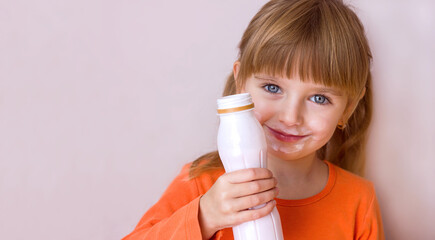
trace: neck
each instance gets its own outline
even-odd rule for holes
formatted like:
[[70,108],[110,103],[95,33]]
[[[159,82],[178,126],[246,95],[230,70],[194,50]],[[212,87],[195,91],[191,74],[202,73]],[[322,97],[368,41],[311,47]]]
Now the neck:
[[283,178],[288,180],[305,181],[310,179],[318,166],[318,163],[321,162],[315,155],[311,156],[308,156],[304,158],[292,160],[284,160],[276,157],[272,155],[268,155],[268,167],[273,173],[275,177],[279,178]]
[[327,165],[324,163],[314,154],[300,159],[284,160],[271,155],[268,156],[268,169],[271,170],[278,183],[278,188],[280,192],[278,196],[279,198],[290,199],[299,199],[311,196],[321,191],[326,184],[328,177],[328,172]]

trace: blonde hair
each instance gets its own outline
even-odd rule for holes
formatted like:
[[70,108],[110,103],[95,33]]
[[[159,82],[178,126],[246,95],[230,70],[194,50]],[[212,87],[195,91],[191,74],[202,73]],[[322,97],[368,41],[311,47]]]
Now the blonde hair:
[[[347,92],[351,99],[358,98],[365,87],[366,92],[349,119],[345,129],[337,129],[327,144],[317,151],[317,156],[321,159],[325,159],[345,169],[360,175],[364,175],[365,151],[365,146],[367,131],[371,120],[372,110],[371,78],[370,65],[372,57],[363,27],[356,14],[340,0],[272,0],[264,5],[251,21],[243,35],[239,47],[239,53],[240,69],[236,80],[233,73],[228,77],[223,94],[224,96],[235,94],[237,89],[241,88],[252,74],[260,72],[277,76],[284,75],[289,78],[297,74],[302,81],[311,81],[328,86],[336,87]],[[190,176],[194,177],[212,169],[222,168],[222,164],[217,151],[203,155],[195,160],[190,169]]]

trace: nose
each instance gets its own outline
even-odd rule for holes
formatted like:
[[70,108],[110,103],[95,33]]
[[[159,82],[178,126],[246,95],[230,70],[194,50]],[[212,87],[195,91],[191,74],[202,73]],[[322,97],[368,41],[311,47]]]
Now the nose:
[[295,99],[286,99],[282,104],[280,107],[278,118],[280,122],[284,124],[286,126],[298,126],[303,124],[303,112],[304,108],[302,103],[301,103]]

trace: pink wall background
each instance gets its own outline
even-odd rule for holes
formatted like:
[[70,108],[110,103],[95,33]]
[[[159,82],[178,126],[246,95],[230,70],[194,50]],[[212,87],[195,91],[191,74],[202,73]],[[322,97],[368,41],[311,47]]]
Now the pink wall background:
[[[48,1],[2,0],[0,7],[0,239],[119,239],[131,231],[145,211],[156,201],[182,165],[215,148],[217,121],[214,104],[237,55],[236,46],[249,20],[266,1],[239,0],[209,1]],[[435,80],[435,3],[431,1],[395,1],[353,0],[352,3],[365,23],[374,53],[375,97],[376,108],[369,146],[368,178],[374,182],[378,192],[388,239],[435,239],[435,205],[432,201],[435,197]]]

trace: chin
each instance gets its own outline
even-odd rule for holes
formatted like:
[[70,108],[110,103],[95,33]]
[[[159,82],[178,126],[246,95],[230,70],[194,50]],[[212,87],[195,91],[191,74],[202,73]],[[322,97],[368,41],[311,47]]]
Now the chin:
[[302,154],[301,153],[301,152],[296,150],[294,151],[288,151],[290,150],[284,151],[280,150],[276,150],[270,147],[268,149],[268,153],[272,156],[276,158],[278,158],[282,160],[295,160],[300,158]]
[[289,146],[282,146],[277,148],[276,146],[272,146],[268,145],[268,154],[276,158],[286,161],[291,161],[314,157],[316,156],[317,150],[309,151],[305,149],[302,148],[305,146],[293,146],[295,145]]

